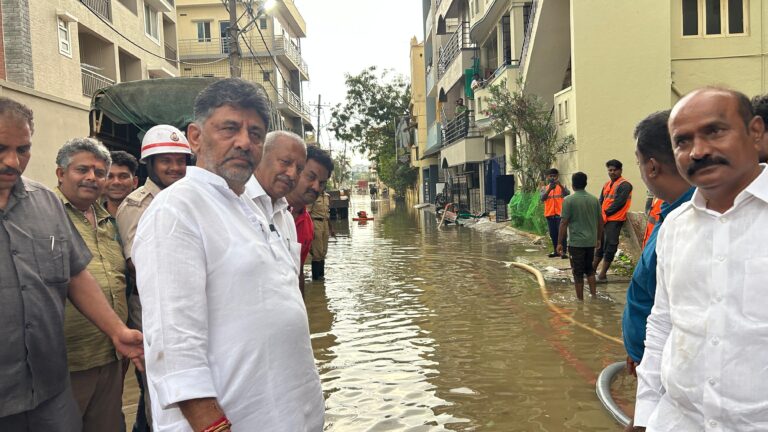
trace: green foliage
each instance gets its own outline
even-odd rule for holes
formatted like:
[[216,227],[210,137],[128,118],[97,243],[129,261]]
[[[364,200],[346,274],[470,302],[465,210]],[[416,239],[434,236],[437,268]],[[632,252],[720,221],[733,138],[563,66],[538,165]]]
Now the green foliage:
[[551,167],[557,154],[564,153],[573,143],[575,139],[571,135],[561,138],[557,137],[557,128],[550,112],[538,96],[524,93],[522,89],[522,82],[518,81],[517,90],[513,92],[509,91],[506,80],[502,80],[499,84],[489,87],[491,95],[486,113],[490,118],[492,128],[498,132],[508,131],[517,136],[516,145],[512,155],[508,155],[509,162],[512,168],[521,174],[521,190],[525,192],[535,192],[544,172]]
[[346,75],[347,96],[345,102],[332,107],[330,129],[338,140],[353,144],[356,150],[366,153],[371,161],[376,163],[380,180],[396,191],[402,197],[406,188],[415,182],[418,171],[397,162],[395,152],[395,131],[397,119],[408,113],[410,100],[410,85],[400,76],[390,77],[387,71],[379,72],[374,65],[355,75]]
[[341,189],[348,185],[348,180],[350,179],[351,159],[346,155],[346,148],[344,152],[338,152],[333,155],[333,159],[334,169],[331,175],[330,183],[332,189]]

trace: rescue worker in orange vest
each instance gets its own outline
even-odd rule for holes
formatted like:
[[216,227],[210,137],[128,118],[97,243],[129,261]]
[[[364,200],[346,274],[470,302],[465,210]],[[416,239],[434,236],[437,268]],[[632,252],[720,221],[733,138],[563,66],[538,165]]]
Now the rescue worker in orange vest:
[[[559,254],[557,250],[559,231],[563,201],[564,197],[569,195],[570,191],[563,185],[559,181],[559,171],[553,167],[547,173],[548,185],[541,188],[541,200],[544,204],[544,215],[547,221],[549,233],[553,247],[553,252],[547,256],[551,258],[560,256],[564,259],[568,258],[567,253]],[[561,243],[568,243],[565,239]]]
[[[595,254],[594,269],[600,269],[597,278],[597,282],[607,282],[607,271],[608,271],[618,248],[620,232],[626,219],[631,204],[632,186],[627,180],[622,177],[622,169],[623,165],[620,161],[613,159],[605,162],[610,180],[604,185],[599,198],[602,207],[604,226],[604,236],[600,247]],[[597,266],[602,259],[602,267]]]
[[665,202],[655,196],[652,201],[651,207],[649,210],[647,218],[647,223],[642,244],[642,248],[644,248],[656,224],[658,223],[661,212],[661,205]]

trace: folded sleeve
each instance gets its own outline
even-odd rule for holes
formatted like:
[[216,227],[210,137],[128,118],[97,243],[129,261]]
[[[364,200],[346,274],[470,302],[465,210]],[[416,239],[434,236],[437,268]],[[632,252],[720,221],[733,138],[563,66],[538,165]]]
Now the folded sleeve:
[[142,304],[147,374],[150,384],[156,391],[160,405],[164,408],[185,400],[217,396],[207,358],[208,346],[206,280],[206,261],[199,226],[186,216],[189,212],[178,209],[166,202],[153,203],[140,222],[134,239],[132,255],[137,275],[137,284]]

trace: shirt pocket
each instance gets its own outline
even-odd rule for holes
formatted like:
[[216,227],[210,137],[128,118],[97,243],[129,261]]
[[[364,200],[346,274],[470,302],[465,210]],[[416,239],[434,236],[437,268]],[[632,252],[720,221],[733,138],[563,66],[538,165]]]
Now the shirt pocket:
[[764,323],[768,323],[768,309],[765,305],[765,299],[768,292],[768,257],[752,258],[745,261],[745,266],[744,281],[742,295],[742,309],[743,313],[747,318]]
[[37,238],[33,239],[33,245],[39,273],[44,282],[51,284],[58,284],[67,283],[69,279],[68,241],[60,237],[51,236],[47,238]]

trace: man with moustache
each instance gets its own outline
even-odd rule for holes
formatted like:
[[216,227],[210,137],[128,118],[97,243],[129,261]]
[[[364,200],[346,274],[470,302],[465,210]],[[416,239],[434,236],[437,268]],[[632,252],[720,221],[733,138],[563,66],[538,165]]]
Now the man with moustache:
[[[273,252],[279,251],[284,252],[291,260],[286,260],[284,264],[290,267],[291,262],[299,277],[301,272],[302,263],[300,261],[301,245],[298,241],[295,225],[288,208],[289,204],[285,197],[295,189],[305,165],[307,157],[306,143],[297,135],[286,131],[274,131],[267,134],[263,149],[263,156],[255,171],[255,175],[250,180],[246,186],[246,192],[258,209],[269,231],[270,244],[273,248]],[[298,286],[299,280],[289,283],[293,286]]]
[[[118,208],[116,219],[122,242],[124,254],[130,274],[136,275],[131,253],[135,234],[140,219],[155,197],[164,189],[184,177],[192,154],[188,141],[180,130],[170,125],[156,125],[148,130],[142,141],[140,162],[147,165],[148,178],[145,184],[128,195]],[[136,377],[139,384],[139,399],[133,432],[147,432],[151,423],[151,405],[147,388],[146,376],[137,370]],[[140,297],[135,282],[135,277],[131,277],[128,299],[129,326],[142,331],[142,310]]]
[[103,203],[104,208],[115,218],[119,206],[123,201],[138,185],[138,177],[135,176],[139,164],[134,156],[124,151],[112,151],[110,154],[112,161],[106,181]]
[[[123,322],[127,320],[125,261],[113,217],[98,202],[104,190],[111,163],[110,153],[100,142],[89,138],[78,138],[68,142],[59,150],[56,158],[58,185],[56,192],[62,203],[70,220],[81,236],[93,257],[87,268],[99,284],[107,300]],[[65,306],[64,332],[66,340],[68,364],[73,393],[81,411],[84,431],[119,430],[124,424],[122,413],[123,364],[112,342],[70,303]]]
[[627,298],[622,319],[622,330],[624,345],[628,355],[627,366],[630,373],[636,376],[635,367],[640,364],[643,356],[646,331],[646,321],[653,305],[656,288],[656,266],[657,260],[656,249],[658,232],[666,217],[674,210],[690,200],[695,189],[681,176],[676,167],[668,128],[669,110],[653,113],[637,124],[634,133],[636,144],[636,155],[642,179],[652,194],[662,202],[657,223],[653,226],[632,276],[627,292]]
[[[188,127],[188,139],[196,157],[196,166],[188,168],[186,177],[172,185],[156,197],[139,223],[133,248],[139,291],[143,300],[146,359],[155,430],[170,431],[232,430],[237,431],[322,431],[324,403],[310,343],[306,312],[298,287],[298,243],[293,248],[287,233],[269,224],[258,201],[264,201],[246,192],[246,184],[252,177],[269,123],[269,101],[261,88],[242,79],[232,78],[214,82],[197,96],[194,107],[195,121]],[[296,180],[297,164],[303,165],[305,156],[302,147],[289,141],[289,145],[275,144],[265,150],[264,161],[276,175],[262,175],[265,187],[278,197],[288,193]],[[284,154],[285,149],[300,149],[298,155]],[[285,204],[275,203],[273,207],[282,208]]]
[[[97,282],[86,268],[91,258],[90,252],[68,218],[62,202],[47,187],[21,176],[30,160],[34,127],[32,110],[10,98],[0,97],[0,276],[0,338],[4,342],[0,354],[0,431],[62,432],[83,431],[81,416],[70,387],[64,332],[65,303],[66,299],[108,336],[114,348],[138,363],[143,352],[140,333],[127,328],[112,308]],[[82,191],[95,199],[99,196],[90,189]],[[91,165],[85,177],[93,177],[96,173]]]
[[[599,199],[602,209],[604,226],[601,246],[596,250],[593,267],[598,273],[596,277],[596,282],[607,282],[607,273],[618,249],[620,234],[631,204],[632,192],[632,184],[622,177],[623,164],[615,158],[606,162],[606,166],[610,180],[603,187]],[[598,266],[602,260],[602,267]]]
[[300,274],[299,285],[302,295],[304,294],[305,280],[303,267],[310,250],[314,235],[313,221],[305,206],[315,202],[320,195],[324,193],[327,182],[333,170],[333,162],[329,154],[316,146],[307,146],[307,160],[294,190],[286,196],[295,225],[297,233],[297,240],[301,244],[300,263]]
[[657,283],[655,303],[648,321],[644,356],[638,368],[638,387],[634,424],[652,431],[698,431],[702,430],[753,431],[768,429],[768,369],[765,365],[768,354],[768,307],[765,290],[768,279],[768,231],[762,228],[768,224],[768,171],[765,164],[758,164],[757,150],[764,131],[763,121],[754,115],[749,99],[741,93],[719,88],[703,88],[686,95],[673,107],[668,124],[677,167],[683,177],[697,188],[691,200],[667,216],[658,236],[657,257]]

